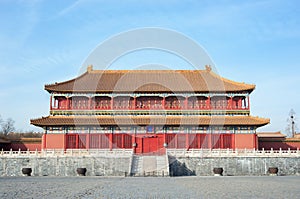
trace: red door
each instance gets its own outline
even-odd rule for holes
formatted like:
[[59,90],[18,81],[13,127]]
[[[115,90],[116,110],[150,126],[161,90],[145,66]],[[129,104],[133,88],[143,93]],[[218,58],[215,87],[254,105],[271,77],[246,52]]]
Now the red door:
[[155,154],[158,150],[158,137],[146,137],[144,138],[143,139],[143,153],[146,154]]
[[156,136],[150,136],[136,137],[136,142],[137,144],[135,152],[137,154],[149,155],[153,155],[164,154],[165,152],[163,145],[163,138],[162,136],[158,136],[154,135]]

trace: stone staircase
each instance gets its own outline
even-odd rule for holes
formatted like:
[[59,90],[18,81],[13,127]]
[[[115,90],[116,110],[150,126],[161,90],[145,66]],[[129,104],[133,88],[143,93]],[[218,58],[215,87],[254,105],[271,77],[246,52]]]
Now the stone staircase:
[[132,159],[131,170],[131,176],[135,176],[139,174],[140,171],[143,171],[143,156],[139,156],[133,155]]
[[147,156],[137,155],[133,155],[132,159],[131,172],[131,176],[169,176],[169,164],[168,157],[167,155],[159,156]]

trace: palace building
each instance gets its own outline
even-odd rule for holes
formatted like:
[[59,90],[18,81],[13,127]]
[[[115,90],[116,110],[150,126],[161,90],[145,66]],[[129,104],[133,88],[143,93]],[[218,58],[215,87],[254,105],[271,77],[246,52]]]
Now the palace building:
[[219,76],[208,66],[203,70],[93,70],[93,66],[89,66],[86,72],[76,78],[63,82],[45,85],[45,89],[50,95],[50,115],[36,119],[32,119],[31,124],[44,128],[42,143],[42,149],[132,149],[135,154],[164,154],[167,149],[246,149],[258,149],[258,140],[256,129],[269,123],[269,119],[250,116],[250,94],[255,89],[255,85],[236,82]]

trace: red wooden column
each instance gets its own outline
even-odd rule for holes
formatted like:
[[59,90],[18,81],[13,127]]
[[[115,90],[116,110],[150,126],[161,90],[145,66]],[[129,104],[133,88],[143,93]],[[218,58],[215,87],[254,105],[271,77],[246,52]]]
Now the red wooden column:
[[196,136],[197,136],[198,148],[201,149],[202,148],[201,143],[201,134],[197,133]]
[[210,96],[209,96],[206,101],[207,110],[208,109],[210,109],[211,108],[210,103],[211,103],[211,99]]
[[136,97],[134,97],[133,100],[133,108],[131,108],[135,110],[136,108]]
[[113,133],[110,133],[109,136],[109,149],[112,150],[113,148]]
[[111,109],[114,109],[113,105],[114,103],[114,99],[115,98],[111,97]]
[[235,149],[235,134],[232,134],[232,138],[231,141],[232,143],[231,142],[232,149]]
[[163,140],[164,144],[163,142],[165,149],[167,145],[166,146],[167,142],[166,137],[166,132],[164,132],[163,136]]
[[76,144],[75,148],[78,149],[79,147],[79,134],[76,134]]
[[46,138],[47,134],[45,132],[42,137],[43,139],[43,141],[42,144],[43,142],[42,149],[46,149]]
[[73,108],[73,104],[72,106],[73,102],[73,98],[71,98],[73,97],[69,98],[69,110],[72,110]]
[[133,152],[136,153],[136,144],[137,146],[136,141],[136,127],[134,127],[134,133],[132,135],[133,140],[132,138],[132,144]]
[[68,110],[70,109],[70,102],[69,97],[66,97],[66,105],[65,109]]
[[124,149],[125,143],[124,145],[125,140],[124,137],[124,133],[122,133],[121,138],[121,148]]
[[63,148],[65,152],[67,148],[67,134],[65,133],[63,137],[64,139],[64,146],[63,144],[64,147]]
[[52,110],[52,100],[53,96],[51,94],[50,99],[50,110]]
[[162,102],[162,106],[164,110],[165,108],[165,97],[163,97]]
[[90,96],[88,99],[88,108],[86,109],[92,109],[92,98]]
[[184,109],[188,109],[188,97],[186,97],[184,101]]
[[90,147],[90,128],[88,128],[88,134],[86,136],[86,149],[89,149]]
[[250,108],[250,96],[247,96],[247,102],[248,100],[247,106],[248,111]]
[[229,102],[229,109],[233,109],[233,97],[230,97]]
[[242,107],[242,98],[240,97],[238,101],[238,109],[241,109]]
[[254,145],[254,149],[256,149],[257,151],[258,147],[257,148],[258,144],[258,140],[256,134],[253,134],[253,138],[254,140],[253,141]]
[[221,133],[220,136],[220,143],[221,141],[220,148],[223,149],[224,147],[224,134]]
[[190,149],[189,148],[189,133],[188,132],[184,133],[186,134],[186,144],[185,142],[186,146],[186,150]]
[[212,149],[212,131],[211,133],[212,129],[210,129],[210,133],[208,135],[208,145],[209,149]]

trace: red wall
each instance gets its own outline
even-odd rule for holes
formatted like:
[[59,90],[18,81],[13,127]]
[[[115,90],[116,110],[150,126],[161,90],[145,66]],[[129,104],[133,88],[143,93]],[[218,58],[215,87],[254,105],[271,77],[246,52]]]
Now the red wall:
[[65,139],[66,135],[64,134],[46,134],[45,148],[48,149],[64,149],[66,148]]
[[[24,138],[17,140],[13,140],[9,141],[12,143],[2,144],[2,149],[7,151],[12,149],[14,151],[19,151],[17,150],[26,151],[28,150],[33,151],[37,150],[40,151],[42,147],[41,140],[43,139],[39,138]],[[1,151],[1,147],[0,149]]]
[[41,143],[12,143],[9,148],[10,148],[14,151],[16,151],[20,149],[22,151],[26,151],[28,150],[33,151],[37,150],[40,151],[41,149]]
[[235,134],[235,148],[240,149],[252,149],[257,148],[257,135],[255,134]]
[[124,148],[131,149],[134,142],[137,142],[136,153],[140,153],[153,151],[164,150],[163,144],[166,142],[168,144],[168,148],[181,148],[185,149],[200,148],[216,148],[214,149],[222,148],[224,149],[229,148],[233,149],[237,148],[242,149],[251,149],[255,148],[269,150],[272,148],[275,150],[288,150],[289,147],[292,150],[300,149],[300,141],[268,140],[270,141],[263,140],[257,141],[257,136],[254,134],[181,134],[175,133],[165,134],[138,134],[137,138],[129,134],[119,134],[113,134],[113,137],[109,134],[90,134],[88,137],[87,134],[49,134],[43,135],[42,139],[35,138],[35,139],[28,138],[12,141],[11,143],[3,145],[3,150],[12,150],[16,151],[20,149],[24,151],[28,149],[32,151],[36,150],[40,151],[42,148],[51,149],[83,148],[89,148],[93,149],[101,148],[105,149],[114,148]]
[[297,150],[297,148],[300,149],[300,141],[293,141],[295,142],[287,141],[259,141],[259,150],[262,150],[264,148],[266,150],[271,150],[272,147],[274,151],[275,150],[280,150],[280,147],[283,150],[288,150],[290,148],[292,150]]
[[125,148],[130,149],[134,143],[136,143],[135,152],[138,153],[146,153],[155,151],[164,150],[164,143],[167,143],[167,148],[197,149],[202,148],[225,149],[229,148],[231,149],[235,149],[237,144],[239,148],[255,148],[256,146],[255,135],[248,134],[243,136],[232,134],[192,134],[178,133],[156,134],[137,134],[136,137],[132,134],[121,133],[115,134],[77,134],[48,134],[43,136],[43,142],[46,149],[102,149]]

